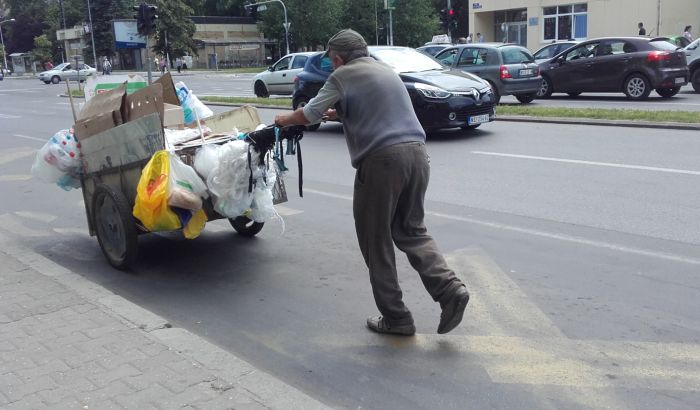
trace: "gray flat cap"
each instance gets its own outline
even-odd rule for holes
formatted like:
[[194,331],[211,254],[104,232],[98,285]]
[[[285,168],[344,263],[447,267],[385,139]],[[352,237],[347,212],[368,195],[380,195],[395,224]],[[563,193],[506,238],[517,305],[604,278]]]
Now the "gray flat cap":
[[329,39],[324,57],[329,55],[328,54],[331,50],[336,51],[349,51],[365,49],[367,48],[367,44],[363,36],[351,29],[344,29],[337,33]]

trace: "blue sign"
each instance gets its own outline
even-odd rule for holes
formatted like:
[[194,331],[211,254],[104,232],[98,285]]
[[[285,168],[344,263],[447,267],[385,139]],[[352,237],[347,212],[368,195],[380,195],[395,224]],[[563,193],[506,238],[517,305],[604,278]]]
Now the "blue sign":
[[538,17],[530,17],[528,21],[529,26],[537,26],[538,24]]
[[481,9],[483,7],[481,3],[478,3],[474,2],[476,3],[472,3],[472,8],[475,9]]

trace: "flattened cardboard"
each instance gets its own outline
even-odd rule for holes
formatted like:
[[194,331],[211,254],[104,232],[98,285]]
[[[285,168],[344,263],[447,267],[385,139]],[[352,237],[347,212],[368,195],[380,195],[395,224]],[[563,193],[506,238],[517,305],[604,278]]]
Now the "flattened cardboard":
[[175,87],[173,83],[171,74],[168,72],[152,83],[157,84],[161,84],[163,88],[163,102],[169,104],[176,105],[180,105],[179,99],[178,99]]
[[126,82],[120,86],[107,92],[99,94],[87,101],[78,115],[78,120],[86,119],[95,116],[108,113],[112,113],[115,120],[115,124],[120,124],[124,122],[121,111],[126,93]]
[[184,129],[184,113],[182,109],[179,105],[175,105],[167,103],[164,104],[163,126],[167,128]]
[[157,112],[162,120],[164,111],[163,102],[163,88],[161,84],[152,84],[152,85],[137,91],[132,94],[126,96],[125,110],[126,122],[130,122],[140,118]]
[[235,127],[241,132],[246,133],[254,130],[261,122],[255,107],[247,105],[246,106],[235,108],[229,111],[215,115],[206,119],[206,125],[211,129],[213,134],[223,134],[230,133]]
[[74,124],[75,135],[79,142],[87,138],[120,125],[116,122],[121,120],[121,114],[116,119],[114,115],[115,112],[110,112],[77,121],[75,125]]

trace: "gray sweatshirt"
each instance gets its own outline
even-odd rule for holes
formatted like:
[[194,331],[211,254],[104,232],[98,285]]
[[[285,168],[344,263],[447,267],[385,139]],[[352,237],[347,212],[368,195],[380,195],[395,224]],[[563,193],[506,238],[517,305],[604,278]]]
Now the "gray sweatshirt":
[[304,115],[311,123],[318,122],[327,108],[335,107],[343,125],[353,167],[357,168],[364,157],[374,151],[388,146],[406,142],[425,142],[425,133],[416,116],[407,90],[403,82],[391,67],[370,57],[356,59],[340,67],[332,73],[318,95],[304,107]]

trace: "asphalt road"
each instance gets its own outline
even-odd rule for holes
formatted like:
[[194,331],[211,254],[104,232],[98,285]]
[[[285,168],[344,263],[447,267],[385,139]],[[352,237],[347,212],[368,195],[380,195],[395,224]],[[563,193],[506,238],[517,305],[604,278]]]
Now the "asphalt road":
[[[700,111],[700,93],[696,93],[690,85],[685,85],[673,99],[663,99],[653,91],[648,100],[639,102],[629,101],[622,92],[618,93],[592,93],[573,98],[565,94],[554,94],[552,98],[543,100],[535,100],[531,105],[536,106],[581,108],[638,109],[659,111],[659,110],[682,111]],[[245,96],[254,98],[252,74],[232,74],[198,73],[192,76],[180,78],[200,95]],[[504,104],[521,104],[512,96],[504,96],[500,102]]]
[[[5,103],[0,110],[0,191],[0,229],[28,247],[196,333],[334,407],[385,409],[408,408],[540,408],[693,409],[700,400],[700,317],[697,303],[700,293],[700,195],[699,138],[696,132],[496,122],[471,132],[443,132],[429,137],[432,176],[427,198],[427,224],[454,269],[467,282],[473,297],[462,325],[447,336],[435,334],[440,312],[402,255],[397,255],[405,298],[416,319],[418,335],[412,338],[379,336],[364,329],[365,318],[376,313],[366,272],[354,238],[351,202],[353,175],[340,125],[328,123],[302,140],[304,164],[304,198],[297,195],[295,159],[287,158],[291,169],[286,179],[290,201],[277,208],[284,222],[271,222],[252,240],[237,236],[224,220],[210,222],[201,238],[188,242],[177,232],[141,236],[139,265],[132,273],[115,272],[104,262],[95,238],[88,237],[81,192],[67,191],[28,178],[35,151],[57,130],[71,125],[69,106],[44,84],[12,88],[0,82],[0,97]],[[260,110],[263,121],[269,123],[275,111]]]

